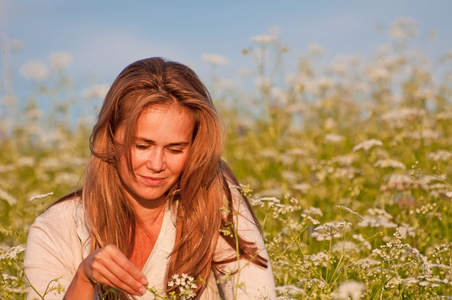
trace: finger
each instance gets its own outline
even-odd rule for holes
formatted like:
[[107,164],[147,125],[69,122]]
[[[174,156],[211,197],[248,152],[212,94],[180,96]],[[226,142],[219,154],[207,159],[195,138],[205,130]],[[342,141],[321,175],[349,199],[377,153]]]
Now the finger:
[[99,276],[102,283],[114,288],[122,291],[128,293],[126,294],[133,295],[142,296],[145,294],[146,290],[143,285],[140,285],[138,291],[134,289],[127,284],[118,279],[114,274],[106,272]]
[[143,285],[147,285],[148,283],[147,279],[139,269],[114,245],[108,245],[112,247],[107,250],[111,251],[111,255],[113,260],[115,261],[117,265],[131,275],[132,277]]
[[145,288],[140,282],[136,281],[133,277],[120,267],[113,261],[111,261],[107,264],[102,263],[98,260],[93,262],[93,276],[97,282],[105,284],[117,288],[126,292],[130,294],[141,295],[145,293]]
[[104,283],[120,289],[132,294],[144,294],[145,290],[143,286],[147,281],[143,274],[127,259],[117,247],[113,246],[109,246],[95,254],[91,265],[93,278],[98,282]]

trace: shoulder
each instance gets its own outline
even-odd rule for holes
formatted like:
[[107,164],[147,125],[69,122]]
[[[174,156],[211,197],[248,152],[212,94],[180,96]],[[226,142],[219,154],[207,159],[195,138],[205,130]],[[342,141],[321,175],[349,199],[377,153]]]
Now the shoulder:
[[66,200],[57,202],[53,204],[48,208],[40,215],[36,218],[35,222],[39,222],[54,221],[72,219],[72,215],[74,211],[79,210],[77,209],[82,208],[82,204],[80,198],[73,198]]
[[58,202],[50,206],[49,208],[36,218],[34,222],[30,228],[30,233],[36,230],[41,230],[45,232],[50,235],[59,234],[69,234],[75,230],[77,226],[77,220],[76,215],[78,211],[83,211],[83,208],[80,199],[74,198]]
[[82,249],[85,254],[88,249],[89,231],[85,224],[85,219],[83,213],[83,205],[79,199],[75,198],[58,202],[48,208],[45,212],[38,216],[30,227],[27,240],[27,247],[30,253],[47,251],[51,248],[54,248],[54,251],[60,252],[59,256],[71,255],[68,253],[63,254],[62,252],[73,252]]

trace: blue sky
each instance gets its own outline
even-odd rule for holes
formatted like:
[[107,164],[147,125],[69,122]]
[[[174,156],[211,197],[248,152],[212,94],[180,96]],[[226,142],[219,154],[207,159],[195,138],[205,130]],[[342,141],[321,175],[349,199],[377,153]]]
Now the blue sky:
[[[63,51],[73,54],[73,61],[67,71],[79,82],[83,82],[83,78],[94,78],[99,83],[111,83],[116,76],[127,64],[144,57],[161,56],[189,64],[205,79],[208,75],[209,65],[201,59],[202,53],[213,53],[228,57],[228,65],[219,67],[218,72],[220,76],[234,78],[241,68],[253,66],[251,58],[242,55],[241,50],[250,45],[250,37],[265,34],[276,28],[282,41],[286,44],[290,51],[285,60],[286,66],[294,66],[297,57],[310,43],[324,46],[328,60],[339,54],[358,54],[369,55],[379,46],[390,41],[385,30],[399,17],[415,18],[419,23],[419,37],[412,42],[424,50],[429,57],[436,58],[452,49],[452,1],[446,0],[421,1],[417,0],[342,1],[262,0],[237,1],[215,0],[147,1],[89,0],[0,0],[0,8],[7,17],[1,28],[9,39],[24,41],[24,48],[11,52],[11,63],[14,74],[16,92],[29,85],[19,74],[20,66],[31,60],[39,60],[47,64],[49,53]],[[428,39],[430,30],[436,30],[437,40]],[[382,31],[375,30],[378,24],[382,27]]]

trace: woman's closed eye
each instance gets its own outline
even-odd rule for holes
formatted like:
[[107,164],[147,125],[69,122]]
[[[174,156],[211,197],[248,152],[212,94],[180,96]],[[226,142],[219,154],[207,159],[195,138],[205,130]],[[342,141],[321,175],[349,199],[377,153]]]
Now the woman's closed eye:
[[141,150],[145,150],[149,148],[149,145],[147,144],[137,144],[136,143],[135,148]]
[[167,149],[171,152],[170,153],[174,154],[178,154],[183,152],[183,148],[169,148]]

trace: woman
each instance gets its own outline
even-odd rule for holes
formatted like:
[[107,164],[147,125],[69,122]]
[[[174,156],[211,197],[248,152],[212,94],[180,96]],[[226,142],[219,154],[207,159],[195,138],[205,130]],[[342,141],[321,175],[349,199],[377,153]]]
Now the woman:
[[[220,120],[207,89],[192,70],[181,64],[156,57],[135,62],[121,72],[107,94],[90,139],[91,154],[86,170],[83,188],[61,199],[35,220],[29,231],[24,267],[29,282],[33,289],[28,298],[45,293],[47,286],[58,283],[65,290],[64,299],[95,299],[99,297],[113,298],[120,292],[121,299],[141,296],[145,299],[154,299],[156,294],[185,299],[272,299],[276,297],[272,273],[258,223],[247,200],[239,193],[237,180],[225,162],[221,160],[222,144]],[[46,299],[62,299],[64,294],[47,293]]]

